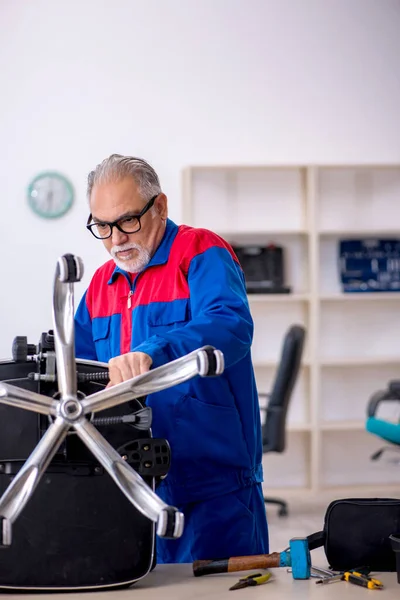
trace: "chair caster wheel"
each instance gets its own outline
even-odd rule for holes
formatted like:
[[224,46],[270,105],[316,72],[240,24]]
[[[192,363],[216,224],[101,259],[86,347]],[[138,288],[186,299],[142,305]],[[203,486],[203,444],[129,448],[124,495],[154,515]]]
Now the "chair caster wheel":
[[224,370],[224,356],[222,352],[210,346],[205,347],[198,353],[197,360],[199,371],[200,377],[214,377],[222,374]]
[[82,261],[80,257],[70,254],[66,254],[59,258],[57,265],[57,273],[60,281],[66,283],[73,283],[78,282],[82,279],[84,270]]
[[159,520],[157,524],[157,533],[161,538],[176,539],[182,535],[184,526],[184,515],[179,510],[174,507],[168,506],[161,512]]
[[288,511],[287,507],[280,507],[280,509],[278,511],[278,516],[281,517],[287,517],[288,515]]

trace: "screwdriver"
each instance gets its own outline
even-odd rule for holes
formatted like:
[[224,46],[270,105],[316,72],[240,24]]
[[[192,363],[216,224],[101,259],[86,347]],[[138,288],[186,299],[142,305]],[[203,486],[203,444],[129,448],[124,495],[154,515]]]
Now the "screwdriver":
[[364,574],[354,571],[350,572],[345,572],[341,574],[336,575],[332,577],[328,577],[318,581],[315,583],[322,584],[331,583],[337,581],[344,580],[350,583],[371,589],[383,589],[383,585],[382,582],[374,578],[369,577]]
[[342,575],[344,580],[359,586],[365,587],[369,589],[383,589],[383,585],[382,582],[374,578],[369,577],[357,572],[346,572]]

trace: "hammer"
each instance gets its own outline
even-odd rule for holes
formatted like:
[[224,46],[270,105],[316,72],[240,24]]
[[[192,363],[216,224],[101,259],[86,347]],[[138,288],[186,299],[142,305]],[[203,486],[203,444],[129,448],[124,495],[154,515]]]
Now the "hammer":
[[277,552],[269,554],[244,556],[218,560],[197,560],[193,562],[193,572],[196,577],[211,574],[224,573],[256,569],[267,569],[277,567],[291,567],[292,571],[292,575],[294,579],[309,579],[311,570],[311,559],[307,538],[292,538],[289,543],[289,548],[282,552]]

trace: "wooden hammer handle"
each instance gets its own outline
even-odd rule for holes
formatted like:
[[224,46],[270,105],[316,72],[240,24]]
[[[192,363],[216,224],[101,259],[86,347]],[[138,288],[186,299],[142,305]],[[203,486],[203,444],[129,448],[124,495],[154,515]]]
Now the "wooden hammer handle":
[[269,554],[244,556],[240,557],[232,557],[228,559],[216,560],[197,560],[193,562],[193,572],[195,576],[241,571],[256,569],[265,569],[279,567],[281,562],[280,553],[273,553]]

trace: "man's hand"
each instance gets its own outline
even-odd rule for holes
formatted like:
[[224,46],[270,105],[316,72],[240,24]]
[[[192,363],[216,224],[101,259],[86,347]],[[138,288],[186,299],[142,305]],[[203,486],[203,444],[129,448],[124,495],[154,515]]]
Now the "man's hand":
[[152,363],[152,358],[148,355],[142,352],[130,352],[111,359],[108,364],[109,368],[109,377],[110,381],[107,387],[115,385],[138,375],[149,371]]

